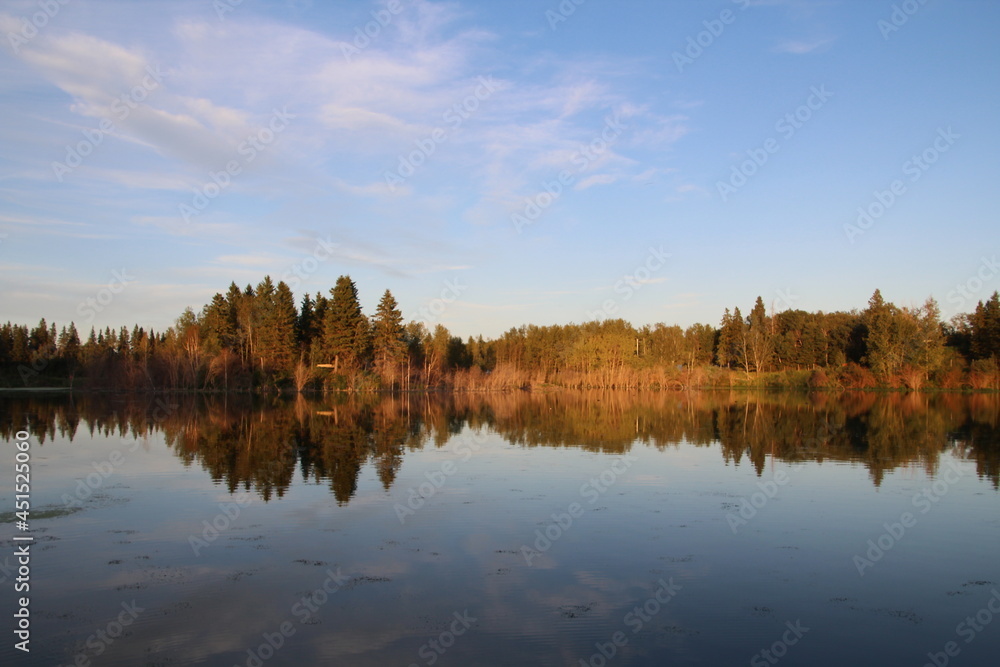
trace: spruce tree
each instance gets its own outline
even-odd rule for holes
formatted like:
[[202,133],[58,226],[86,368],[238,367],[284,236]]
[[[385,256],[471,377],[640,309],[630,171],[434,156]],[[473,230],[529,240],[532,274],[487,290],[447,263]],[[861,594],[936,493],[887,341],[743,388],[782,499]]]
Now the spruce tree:
[[300,307],[296,329],[297,335],[297,343],[300,351],[308,351],[312,340],[315,334],[315,320],[313,304],[315,303],[307,292],[303,297]]
[[279,281],[274,296],[274,312],[273,321],[275,329],[274,336],[274,349],[273,356],[276,367],[283,370],[290,370],[297,357],[296,351],[298,336],[298,314],[295,306],[294,297],[288,285],[283,281]]
[[991,298],[985,302],[980,301],[971,315],[971,351],[974,359],[984,359],[993,356],[1000,356],[1000,292],[994,292]]
[[282,280],[276,287],[269,275],[265,277],[258,285],[254,294],[252,305],[252,318],[255,334],[256,363],[262,372],[283,376],[290,372],[295,356],[295,348],[297,315],[292,292]]
[[373,344],[376,367],[381,376],[393,382],[398,373],[400,365],[404,362],[407,352],[402,316],[397,303],[388,288],[384,293],[378,305],[373,321]]
[[216,293],[210,303],[205,306],[200,319],[203,325],[203,337],[206,350],[214,355],[223,349],[231,349],[236,347],[236,321],[233,308],[222,294]]
[[64,328],[60,336],[59,345],[60,356],[67,364],[71,371],[77,365],[80,355],[80,339],[76,328],[75,323],[71,322],[68,328]]
[[330,289],[331,297],[324,321],[324,354],[328,363],[332,363],[336,372],[355,370],[364,365],[369,344],[369,325],[361,309],[355,284],[347,275],[338,278],[334,288]]

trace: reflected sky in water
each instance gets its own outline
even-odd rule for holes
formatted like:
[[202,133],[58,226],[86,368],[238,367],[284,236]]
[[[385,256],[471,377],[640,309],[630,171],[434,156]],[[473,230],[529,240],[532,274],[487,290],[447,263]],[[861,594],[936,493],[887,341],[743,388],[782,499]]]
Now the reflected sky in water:
[[[32,652],[27,660],[8,643],[0,647],[2,664],[69,665],[81,655],[99,665],[556,665],[621,665],[769,664],[768,655],[784,665],[923,664],[953,640],[958,665],[990,664],[1000,648],[1000,622],[982,624],[1000,605],[1000,512],[997,396],[938,396],[558,393],[549,395],[455,396],[273,401],[229,397],[0,399],[9,463],[14,431],[28,426],[33,436],[32,505],[32,535]],[[12,544],[13,478],[0,479],[1,538]],[[124,604],[139,611],[120,637],[103,641]],[[14,607],[11,578],[2,568],[4,609]],[[0,556],[0,566],[13,566],[12,548]],[[982,610],[977,631],[964,620]]]

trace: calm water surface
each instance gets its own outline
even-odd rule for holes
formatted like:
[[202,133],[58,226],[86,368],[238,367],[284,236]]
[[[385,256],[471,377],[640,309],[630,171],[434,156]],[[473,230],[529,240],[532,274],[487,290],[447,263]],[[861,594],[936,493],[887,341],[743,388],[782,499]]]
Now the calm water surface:
[[[234,398],[0,397],[0,434],[5,442],[0,482],[0,602],[6,619],[0,665],[238,665],[871,665],[994,665],[1000,652],[1000,403],[997,396],[555,393],[551,394],[269,401]],[[13,648],[15,556],[13,442],[20,428],[31,433],[31,653]]]

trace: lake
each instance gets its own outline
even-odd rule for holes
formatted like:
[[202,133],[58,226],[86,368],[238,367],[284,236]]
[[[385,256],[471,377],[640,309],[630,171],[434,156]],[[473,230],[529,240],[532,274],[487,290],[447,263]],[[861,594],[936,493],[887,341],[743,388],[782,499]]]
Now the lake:
[[[997,395],[553,392],[277,399],[240,396],[0,396],[0,434],[5,442],[0,487],[2,604],[8,627],[0,653],[1,664],[130,666],[409,665],[988,665],[1000,654],[1000,399]],[[20,430],[29,433],[31,475],[28,531],[15,527],[15,462]],[[30,654],[16,649],[15,622],[21,596],[30,596]],[[15,546],[30,544],[30,592],[13,593],[19,569]]]

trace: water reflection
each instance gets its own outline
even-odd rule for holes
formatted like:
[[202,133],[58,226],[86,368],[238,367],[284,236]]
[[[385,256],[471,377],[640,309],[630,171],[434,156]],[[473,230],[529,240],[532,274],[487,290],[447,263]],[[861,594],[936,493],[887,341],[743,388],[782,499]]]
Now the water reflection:
[[[615,633],[627,634],[613,665],[746,664],[799,620],[811,629],[781,665],[917,664],[955,638],[955,625],[979,610],[1000,586],[998,496],[998,396],[933,395],[559,392],[550,394],[361,396],[282,399],[241,396],[127,397],[100,395],[20,399],[0,395],[0,436],[24,429],[32,434],[33,630],[38,641],[27,664],[178,665],[577,665],[600,664]],[[145,610],[121,639],[100,656],[86,641],[131,603]],[[963,664],[991,664],[1000,636],[991,631],[962,647]],[[273,660],[261,661],[252,654],[286,622],[294,630]],[[458,614],[478,619],[458,637],[447,637]],[[13,508],[13,481],[0,482],[0,502]],[[938,500],[925,513],[915,500],[930,488]],[[12,513],[0,526],[0,541],[9,541],[15,530]],[[328,598],[312,598],[329,577],[340,576]],[[0,647],[0,664],[15,663],[11,643]],[[441,655],[431,646],[443,636],[455,644]],[[434,475],[449,475],[427,495],[422,489]],[[0,579],[17,565],[0,554]],[[299,614],[306,600],[315,602],[315,613]],[[222,512],[245,497],[238,515]],[[635,623],[640,604],[650,619]],[[872,560],[860,573],[856,557]],[[896,527],[908,511],[916,520]]]
[[827,394],[697,392],[685,393],[560,392],[545,393],[347,396],[320,399],[264,399],[241,396],[129,396],[89,395],[24,399],[0,396],[0,437],[11,439],[16,430],[28,426],[41,445],[57,435],[71,440],[80,428],[109,437],[143,437],[158,431],[185,465],[199,465],[230,490],[251,489],[267,501],[285,495],[299,466],[304,479],[328,484],[338,503],[348,503],[357,490],[359,471],[372,461],[384,488],[389,491],[407,450],[443,446],[466,426],[489,430],[520,447],[572,447],[600,453],[625,453],[638,441],[661,449],[685,443],[703,447],[718,446],[725,463],[750,464],[762,475],[769,458],[782,461],[848,461],[864,465],[876,487],[892,469],[917,465],[935,476],[942,452],[975,462],[976,473],[1000,489],[1000,399],[996,395],[843,393]]

